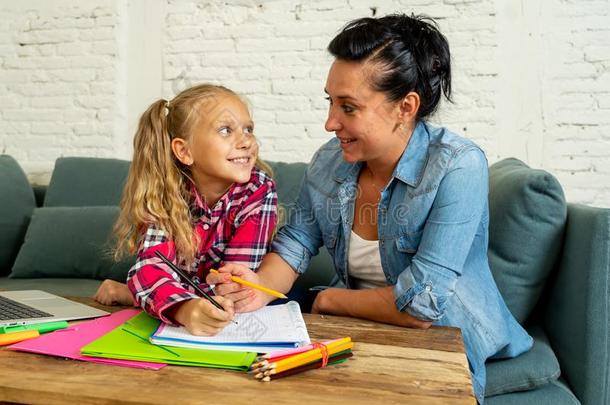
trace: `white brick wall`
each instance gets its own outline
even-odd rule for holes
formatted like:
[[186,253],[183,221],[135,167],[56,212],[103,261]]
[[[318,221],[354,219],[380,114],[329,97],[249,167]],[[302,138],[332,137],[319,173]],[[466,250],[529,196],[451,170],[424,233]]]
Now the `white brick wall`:
[[516,156],[533,166],[547,169],[559,178],[570,201],[610,207],[610,41],[610,0],[534,0],[520,3],[510,0],[323,0],[315,1],[259,0],[205,1],[101,0],[67,1],[23,0],[16,2],[0,1],[0,152],[11,154],[21,163],[33,181],[45,182],[57,156],[79,155],[129,158],[131,141],[139,115],[156,97],[170,97],[190,84],[205,82],[222,83],[245,95],[252,104],[263,157],[270,160],[306,161],[329,136],[323,129],[327,105],[322,91],[331,59],[324,47],[345,22],[354,18],[400,11],[427,14],[437,19],[452,48],[454,104],[443,106],[434,121],[472,138],[484,148],[491,163],[507,156]]
[[73,155],[96,156],[111,156],[115,154],[117,138],[125,136],[116,132],[115,115],[119,111],[117,94],[120,88],[118,70],[120,59],[117,38],[117,29],[120,19],[118,3],[109,1],[51,2],[41,0],[17,2],[1,1],[0,9],[0,152],[14,156],[34,181],[45,181],[57,157]]

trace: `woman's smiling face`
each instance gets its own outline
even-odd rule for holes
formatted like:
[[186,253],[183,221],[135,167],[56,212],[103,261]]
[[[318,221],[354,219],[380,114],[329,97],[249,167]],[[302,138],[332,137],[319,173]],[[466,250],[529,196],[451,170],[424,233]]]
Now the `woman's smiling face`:
[[330,104],[325,129],[330,132],[334,132],[340,143],[345,161],[350,162],[392,159],[397,152],[402,153],[407,143],[398,128],[401,123],[400,118],[400,103],[388,101],[385,94],[372,88],[370,82],[370,75],[376,74],[375,67],[365,62],[355,62],[336,59],[329,70],[325,89]]

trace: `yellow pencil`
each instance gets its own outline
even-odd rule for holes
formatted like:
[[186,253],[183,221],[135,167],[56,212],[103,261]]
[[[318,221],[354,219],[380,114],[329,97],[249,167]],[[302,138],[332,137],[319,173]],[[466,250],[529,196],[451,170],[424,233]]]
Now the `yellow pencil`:
[[[286,299],[287,297],[283,294],[274,290],[265,287],[248,281],[235,276],[231,276],[232,281],[261,291],[273,296]],[[220,273],[216,270],[211,268],[210,272],[217,274]]]
[[[262,373],[264,376],[277,374],[289,370],[314,362],[318,361],[322,358],[321,354],[316,356],[313,356],[295,361],[288,364],[278,365],[272,368],[266,369],[259,369],[259,373]],[[353,343],[350,342],[341,346],[338,350],[328,354],[329,358],[337,354],[338,353],[353,349]],[[260,376],[255,378],[261,378]]]
[[[289,367],[304,361],[305,363],[322,358],[322,352],[318,347],[309,351],[274,362],[268,364],[259,368],[259,370],[264,371],[275,368]],[[350,337],[346,337],[346,338],[338,340],[327,345],[326,349],[328,356],[344,350],[350,349],[353,347],[353,343]]]
[[39,330],[25,330],[23,331],[13,332],[2,334],[0,334],[0,346],[3,346],[23,341],[29,339],[34,338],[39,336]]

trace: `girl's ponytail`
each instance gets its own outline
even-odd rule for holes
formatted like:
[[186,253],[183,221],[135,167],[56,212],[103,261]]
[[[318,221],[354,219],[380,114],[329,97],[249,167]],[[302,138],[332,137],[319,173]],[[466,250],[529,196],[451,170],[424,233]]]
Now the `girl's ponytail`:
[[177,251],[183,259],[189,262],[193,259],[195,250],[191,221],[187,201],[188,192],[181,163],[174,157],[171,146],[172,138],[168,129],[169,114],[171,107],[166,100],[161,99],[153,103],[142,115],[134,139],[134,153],[121,202],[121,211],[114,228],[117,241],[115,252],[115,259],[119,259],[126,254],[135,254],[139,248],[140,240],[146,228],[152,223],[165,232],[167,237],[175,242]]

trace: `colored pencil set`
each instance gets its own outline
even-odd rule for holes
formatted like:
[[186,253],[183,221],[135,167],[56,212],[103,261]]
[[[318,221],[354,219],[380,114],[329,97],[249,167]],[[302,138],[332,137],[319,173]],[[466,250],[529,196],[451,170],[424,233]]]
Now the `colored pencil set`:
[[4,326],[0,326],[0,346],[8,345],[35,338],[41,334],[54,331],[60,329],[64,329],[68,327],[68,322],[64,321],[57,321],[55,322],[51,322],[28,325]]
[[256,379],[263,381],[270,381],[296,374],[312,369],[324,367],[328,365],[342,362],[352,356],[353,343],[350,337],[312,344],[300,348],[278,351],[259,356],[250,367],[249,373],[253,375]]

